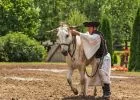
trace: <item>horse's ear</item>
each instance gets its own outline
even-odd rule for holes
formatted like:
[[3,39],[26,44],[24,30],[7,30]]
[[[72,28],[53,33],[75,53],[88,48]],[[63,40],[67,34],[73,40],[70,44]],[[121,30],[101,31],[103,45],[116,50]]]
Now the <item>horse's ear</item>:
[[55,28],[57,29],[53,29],[52,32],[57,33],[58,33],[59,29],[60,28]]

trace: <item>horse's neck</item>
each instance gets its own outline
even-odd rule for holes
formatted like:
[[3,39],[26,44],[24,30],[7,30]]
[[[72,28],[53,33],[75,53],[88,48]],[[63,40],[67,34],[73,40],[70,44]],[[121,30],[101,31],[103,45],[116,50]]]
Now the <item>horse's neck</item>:
[[80,36],[77,36],[76,39],[76,48],[75,55],[74,55],[77,61],[79,61],[79,60],[86,63],[86,65],[87,65],[93,61],[94,57],[94,56],[90,59],[88,60],[85,55],[82,43]]
[[71,39],[72,39],[70,45],[70,51],[71,55],[73,53],[75,53],[77,46],[77,41],[76,43],[77,39],[76,41],[76,36],[72,36]]
[[[75,52],[73,56],[73,58],[76,60],[72,60],[70,55],[69,57],[68,55],[67,60],[67,64],[68,62],[70,66],[72,64],[73,66],[73,63],[75,67],[83,64],[87,66],[88,65],[92,62],[93,62],[94,57],[91,59],[87,60],[85,54],[84,55],[84,50],[82,44],[82,42],[79,36],[76,36],[76,42],[75,43],[76,47]],[[73,50],[74,50],[74,48],[70,49]],[[74,41],[73,43],[70,44],[73,45]],[[72,47],[73,47],[73,46],[72,45]]]
[[84,51],[82,45],[82,44],[80,36],[76,36],[76,40],[75,44],[76,42],[76,47],[74,56],[77,61],[81,60],[80,61],[85,57],[83,57],[84,55]]
[[[74,50],[75,48],[75,51],[80,51],[78,50],[82,49],[82,45],[81,41],[80,36],[73,36],[72,39],[71,47],[73,47],[70,49]],[[73,46],[74,44],[75,46],[76,47]]]

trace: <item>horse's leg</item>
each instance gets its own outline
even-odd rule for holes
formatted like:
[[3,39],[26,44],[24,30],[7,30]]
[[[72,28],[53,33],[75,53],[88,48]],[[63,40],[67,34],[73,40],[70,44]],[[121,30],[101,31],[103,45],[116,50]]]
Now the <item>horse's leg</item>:
[[86,94],[86,84],[85,71],[84,67],[81,67],[79,70],[80,75],[81,79],[80,77],[81,90],[80,95],[85,96]]
[[71,88],[71,89],[76,96],[78,94],[78,90],[77,89],[73,87],[72,82],[72,78],[71,80],[73,72],[74,69],[70,68],[69,68],[67,76],[67,80]]

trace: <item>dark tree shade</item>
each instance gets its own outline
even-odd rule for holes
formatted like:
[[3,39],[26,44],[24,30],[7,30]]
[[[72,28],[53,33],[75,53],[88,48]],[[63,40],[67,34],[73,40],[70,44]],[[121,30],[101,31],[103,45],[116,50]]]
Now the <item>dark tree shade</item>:
[[104,16],[102,19],[101,26],[101,31],[103,32],[105,40],[106,40],[108,50],[111,55],[111,59],[112,57],[113,52],[112,49],[112,35],[110,25],[110,23],[107,17]]
[[140,7],[137,12],[137,13],[134,23],[133,27],[133,31],[131,43],[131,48],[130,53],[131,53],[130,57],[129,70],[130,71],[135,70],[136,71],[140,71]]

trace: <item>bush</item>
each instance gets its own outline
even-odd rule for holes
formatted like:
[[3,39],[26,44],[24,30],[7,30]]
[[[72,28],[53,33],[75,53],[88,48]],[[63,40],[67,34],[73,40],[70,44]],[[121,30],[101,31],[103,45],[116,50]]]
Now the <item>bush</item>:
[[0,38],[0,61],[18,62],[31,61],[43,61],[45,57],[46,53],[46,51],[43,46],[40,45],[36,40],[32,40],[26,35],[19,33],[21,34],[17,33],[11,33],[7,34],[7,35]]
[[0,39],[0,61],[8,61],[8,57],[7,54],[4,49],[4,38],[2,36]]
[[117,59],[117,54],[114,54],[113,59],[113,64],[117,64],[118,60]]

